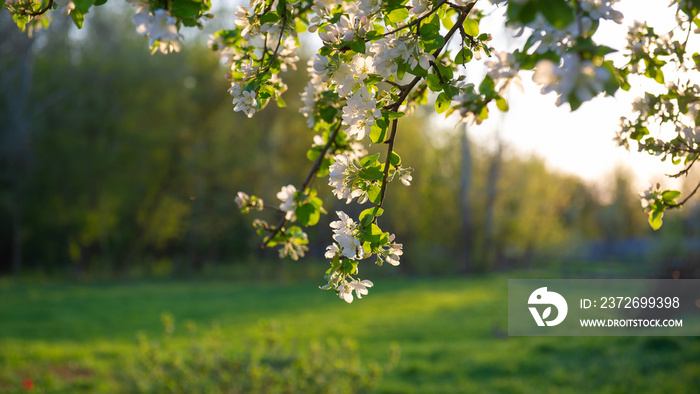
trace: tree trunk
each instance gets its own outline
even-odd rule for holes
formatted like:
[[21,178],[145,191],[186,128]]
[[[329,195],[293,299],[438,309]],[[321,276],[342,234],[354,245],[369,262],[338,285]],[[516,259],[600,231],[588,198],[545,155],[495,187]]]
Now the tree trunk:
[[11,257],[13,274],[17,274],[21,271],[23,263],[23,236],[22,191],[24,182],[32,163],[32,151],[30,143],[30,125],[31,121],[29,96],[31,89],[34,58],[32,51],[33,41],[24,34],[17,31],[16,27],[4,20],[0,25],[0,58],[11,59],[9,64],[3,62],[6,68],[0,79],[0,103],[4,103],[4,113],[0,113],[0,117],[6,127],[0,134],[0,156],[6,160],[9,165],[9,172],[0,176],[7,179],[11,190],[11,214],[12,248]]
[[473,256],[474,236],[471,194],[472,176],[472,161],[468,131],[468,127],[465,122],[463,132],[461,136],[460,189],[459,187],[462,238],[460,248],[460,264],[458,268],[459,272],[466,273],[473,271]]
[[486,189],[486,199],[484,229],[484,269],[494,268],[497,257],[495,245],[496,232],[495,217],[495,207],[498,196],[498,182],[500,178],[502,159],[502,142],[498,136],[496,151],[491,159],[488,171],[488,177]]
[[22,241],[21,237],[22,231],[21,199],[20,201],[18,190],[14,190],[11,199],[12,245],[12,252],[11,256],[12,262],[12,271],[14,275],[18,275],[20,273],[22,266]]

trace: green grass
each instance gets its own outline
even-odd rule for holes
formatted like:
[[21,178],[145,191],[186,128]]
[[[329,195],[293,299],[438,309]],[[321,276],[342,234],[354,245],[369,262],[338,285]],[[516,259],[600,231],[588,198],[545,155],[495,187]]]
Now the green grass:
[[154,339],[162,337],[161,313],[168,312],[176,318],[175,341],[187,342],[185,322],[194,322],[204,331],[216,321],[227,339],[220,345],[234,351],[242,350],[247,338],[258,329],[261,319],[278,323],[287,342],[302,343],[317,340],[350,338],[357,341],[363,362],[389,363],[392,343],[401,348],[400,362],[379,381],[377,391],[401,393],[494,392],[514,393],[523,392],[656,392],[695,393],[700,385],[700,337],[507,337],[507,276],[479,278],[424,279],[378,279],[366,298],[348,305],[329,292],[320,291],[314,283],[288,285],[231,283],[219,281],[195,282],[162,282],[85,284],[0,282],[0,392],[24,392],[23,380],[33,379],[36,392],[105,392],[124,391],[121,372],[140,356],[136,333],[141,332]]

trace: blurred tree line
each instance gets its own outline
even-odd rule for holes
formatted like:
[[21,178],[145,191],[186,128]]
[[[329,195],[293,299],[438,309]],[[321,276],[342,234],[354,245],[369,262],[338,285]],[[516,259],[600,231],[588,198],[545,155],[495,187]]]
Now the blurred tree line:
[[[238,213],[233,199],[239,189],[263,197],[268,204],[276,204],[274,186],[282,182],[298,184],[311,163],[301,161],[309,132],[292,99],[290,108],[266,108],[265,115],[252,120],[232,111],[223,70],[214,54],[196,40],[178,54],[150,56],[144,38],[136,34],[129,13],[112,10],[93,14],[83,31],[74,31],[67,19],[54,21],[49,34],[38,32],[32,40],[16,30],[5,11],[0,18],[0,273],[38,270],[50,273],[130,273],[133,269],[199,271],[207,264],[233,264],[275,256],[275,251],[262,251],[250,223]],[[408,247],[400,269],[410,273],[480,271],[530,265],[537,256],[564,254],[582,240],[627,238],[649,232],[627,173],[617,172],[610,190],[603,192],[575,177],[550,171],[539,157],[518,157],[500,142],[495,150],[473,145],[462,126],[446,130],[432,126],[429,114],[419,112],[401,126],[398,150],[421,161],[407,164],[417,169],[409,190],[398,184],[387,194],[393,208],[383,217]],[[322,239],[325,232],[310,229],[310,256],[321,258],[330,239]],[[299,94],[303,78],[285,78],[290,84],[287,98]],[[329,190],[323,198],[329,213],[344,204],[334,199]],[[332,219],[325,216],[317,228],[325,228]]]

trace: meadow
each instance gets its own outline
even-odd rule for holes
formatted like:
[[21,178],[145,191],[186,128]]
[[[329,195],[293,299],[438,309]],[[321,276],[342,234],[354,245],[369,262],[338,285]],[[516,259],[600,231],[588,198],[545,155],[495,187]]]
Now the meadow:
[[[696,392],[700,384],[700,337],[507,337],[507,276],[503,274],[474,278],[461,277],[421,279],[399,278],[379,279],[364,299],[347,304],[329,292],[319,291],[317,283],[276,284],[243,283],[220,280],[189,281],[185,280],[74,283],[53,281],[0,281],[0,392],[183,392],[244,391],[277,392],[275,387],[238,380],[232,368],[253,376],[295,365],[281,380],[294,378],[291,374],[304,374],[306,392],[348,392],[369,390],[384,393],[521,393],[545,393]],[[368,380],[367,386],[352,386],[359,378]],[[285,355],[282,363],[265,352]],[[207,358],[211,352],[223,357]],[[255,372],[245,363],[257,365]]]

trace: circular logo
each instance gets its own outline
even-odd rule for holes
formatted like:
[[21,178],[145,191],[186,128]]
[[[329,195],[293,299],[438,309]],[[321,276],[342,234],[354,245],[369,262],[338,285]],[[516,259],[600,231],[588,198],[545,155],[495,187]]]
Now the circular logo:
[[[551,305],[544,309],[541,316],[536,307],[530,306],[529,309],[538,326],[555,326],[561,323],[566,317],[568,310],[568,306],[566,300],[560,294],[551,291],[547,291],[547,287],[542,287],[535,290],[530,296],[528,300],[529,305]],[[552,314],[552,306],[556,308],[557,310],[556,318],[547,320]]]

